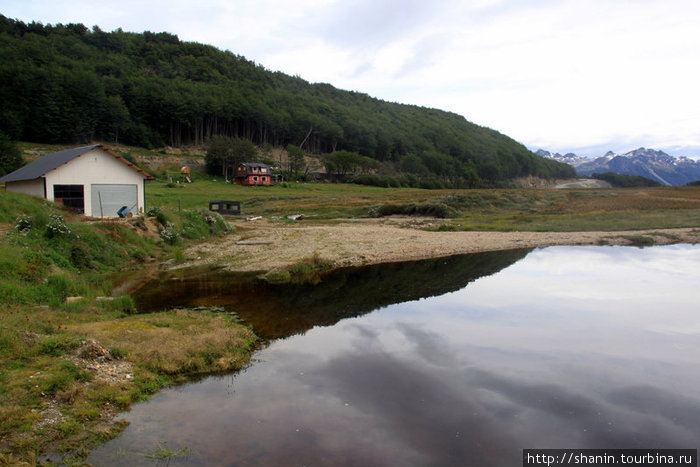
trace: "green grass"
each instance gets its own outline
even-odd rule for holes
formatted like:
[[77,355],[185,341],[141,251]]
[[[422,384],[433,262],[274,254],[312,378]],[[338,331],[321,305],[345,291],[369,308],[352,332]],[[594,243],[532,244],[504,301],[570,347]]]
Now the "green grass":
[[[132,403],[144,400],[163,387],[193,375],[238,369],[246,365],[256,339],[253,333],[227,314],[181,310],[158,313],[129,315],[117,310],[106,310],[93,303],[78,310],[64,311],[58,309],[10,306],[0,313],[0,436],[4,441],[0,454],[26,460],[37,450],[71,451],[80,456],[93,446],[103,441],[104,431],[100,423],[103,411],[107,408],[127,409]],[[113,362],[129,362],[133,367],[131,380],[111,383],[95,378],[94,373],[68,359],[81,355],[81,348],[86,338],[94,339],[110,350]],[[40,415],[50,400],[61,407],[61,418],[56,424],[40,426]]]
[[187,209],[208,209],[208,201],[219,200],[242,201],[242,216],[284,216],[294,214],[305,214],[327,219],[342,217],[367,217],[369,207],[383,200],[391,200],[397,193],[400,199],[402,192],[421,193],[427,197],[425,190],[398,189],[389,189],[346,184],[321,184],[287,183],[269,186],[250,187],[224,183],[220,178],[214,178],[218,181],[204,179],[177,189],[168,188],[166,183],[159,181],[150,182],[146,187],[147,206],[165,207],[174,212]]
[[174,191],[161,182],[152,182],[147,188],[147,205],[164,207],[175,213],[180,208],[206,209],[210,200],[221,199],[242,201],[242,216],[284,217],[293,214],[305,214],[305,222],[349,218],[394,215],[419,215],[446,218],[443,229],[466,230],[578,231],[595,230],[628,230],[657,228],[700,227],[700,189],[696,187],[670,187],[623,189],[565,190],[526,189],[432,190],[370,187],[346,184],[302,184],[290,183],[267,187],[246,187],[204,179]]
[[[105,431],[100,425],[104,409],[111,407],[124,409],[176,380],[196,374],[239,368],[247,362],[255,337],[249,330],[222,315],[202,313],[164,313],[151,316],[139,315],[130,296],[98,301],[96,296],[112,294],[111,276],[119,271],[140,266],[148,258],[164,260],[186,247],[192,241],[224,233],[228,227],[223,218],[207,211],[172,211],[165,208],[160,216],[177,235],[177,247],[143,234],[144,220],[92,222],[63,210],[60,206],[23,195],[0,193],[0,252],[0,345],[0,462],[34,464],[37,452],[49,450],[68,452],[80,459],[90,447],[115,435],[124,425],[114,424]],[[112,383],[99,380],[74,360],[86,338],[99,339],[112,353],[113,358],[133,364],[132,380]],[[39,423],[49,400],[60,408],[60,419],[49,425]],[[84,297],[68,303],[66,297]]]
[[304,283],[309,284],[318,284],[321,280],[323,274],[329,272],[333,267],[332,263],[323,259],[317,250],[313,256],[290,266],[282,270],[273,270],[266,273],[262,278],[273,284],[280,284],[291,283],[300,284]]
[[16,219],[21,215],[29,216],[35,219],[38,225],[45,226],[48,222],[50,214],[60,212],[57,206],[53,203],[38,200],[36,198],[14,193],[3,193],[0,197],[0,224],[10,224],[14,225]]

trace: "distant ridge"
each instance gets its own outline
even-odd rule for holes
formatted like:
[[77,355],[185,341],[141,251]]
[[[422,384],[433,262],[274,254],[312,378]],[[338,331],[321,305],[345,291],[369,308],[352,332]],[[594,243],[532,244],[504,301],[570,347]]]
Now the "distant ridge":
[[574,167],[578,175],[589,176],[595,173],[613,172],[618,174],[640,176],[655,180],[663,185],[672,186],[679,186],[700,180],[700,161],[695,161],[686,157],[673,157],[660,150],[641,148],[622,154],[617,154],[611,151],[595,159],[586,158],[570,153],[563,155],[541,149],[534,151],[536,155],[566,163]]

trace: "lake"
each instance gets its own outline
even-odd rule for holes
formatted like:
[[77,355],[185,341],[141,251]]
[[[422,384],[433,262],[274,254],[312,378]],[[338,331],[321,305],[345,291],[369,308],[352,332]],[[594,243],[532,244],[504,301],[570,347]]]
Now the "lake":
[[677,245],[647,248],[613,247],[562,247],[489,253],[340,271],[317,285],[268,286],[251,278],[212,271],[176,272],[144,288],[135,298],[141,307],[218,306],[237,313],[267,340],[247,370],[162,390],[147,403],[137,404],[123,417],[132,422],[120,437],[93,451],[87,461],[99,465],[252,465],[273,466],[520,465],[524,448],[697,448],[700,435],[700,246]]

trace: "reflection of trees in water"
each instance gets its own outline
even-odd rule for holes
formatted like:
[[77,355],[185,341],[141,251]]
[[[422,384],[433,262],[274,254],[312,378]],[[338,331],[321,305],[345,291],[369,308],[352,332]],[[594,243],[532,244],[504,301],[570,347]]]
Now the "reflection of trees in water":
[[522,249],[464,255],[410,262],[392,263],[337,270],[323,277],[323,281],[318,285],[296,284],[274,285],[258,280],[251,274],[235,274],[212,270],[186,270],[168,274],[143,287],[134,297],[141,310],[163,309],[178,306],[222,306],[228,311],[234,311],[250,325],[259,336],[268,339],[282,338],[301,333],[315,326],[329,326],[344,318],[357,316],[388,305],[440,295],[461,289],[476,279],[493,274],[513,264],[527,255],[531,250]]

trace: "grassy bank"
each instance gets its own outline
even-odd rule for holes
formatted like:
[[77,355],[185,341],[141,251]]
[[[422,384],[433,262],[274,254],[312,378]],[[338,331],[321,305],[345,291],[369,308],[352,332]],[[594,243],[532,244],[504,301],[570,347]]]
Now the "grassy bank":
[[103,222],[88,222],[61,209],[56,205],[21,195],[0,193],[0,270],[4,271],[0,279],[0,465],[56,461],[68,455],[67,463],[78,463],[90,448],[114,436],[123,426],[113,416],[135,401],[143,400],[162,387],[198,374],[237,369],[245,365],[256,339],[252,332],[227,315],[213,312],[181,310],[139,315],[130,296],[112,297],[112,278],[116,272],[142,267],[144,263],[178,258],[189,241],[226,234],[227,225],[219,215],[198,211],[171,212],[166,208],[153,211],[154,218]]

